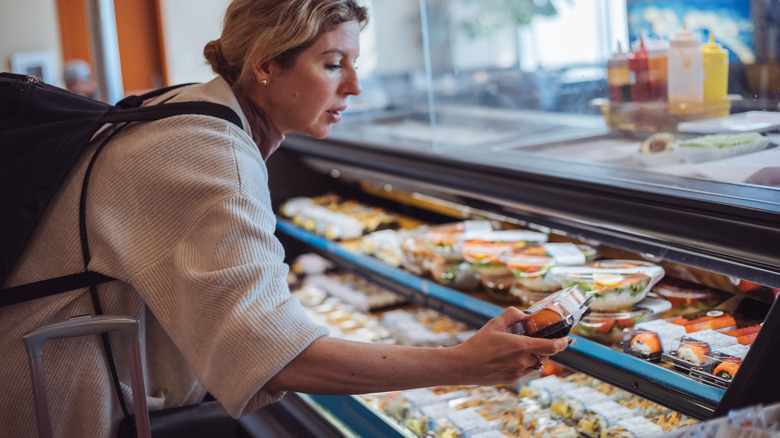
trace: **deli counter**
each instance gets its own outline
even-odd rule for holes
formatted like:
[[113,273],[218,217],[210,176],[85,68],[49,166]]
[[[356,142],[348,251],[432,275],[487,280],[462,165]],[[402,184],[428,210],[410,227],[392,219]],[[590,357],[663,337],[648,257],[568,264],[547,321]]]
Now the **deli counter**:
[[[305,433],[328,436],[620,436],[650,420],[659,432],[670,432],[745,409],[780,402],[780,378],[774,368],[780,357],[772,343],[780,331],[780,311],[774,304],[780,289],[780,99],[780,82],[774,75],[775,55],[754,44],[754,59],[730,59],[728,93],[723,99],[682,106],[670,100],[617,102],[611,93],[606,60],[551,70],[524,68],[523,49],[539,29],[522,22],[514,36],[514,67],[503,66],[495,49],[479,51],[506,36],[497,31],[475,35],[466,43],[450,26],[450,38],[441,38],[442,23],[463,22],[469,2],[393,2],[394,12],[380,10],[388,4],[377,0],[372,7],[404,26],[416,21],[420,38],[394,42],[414,48],[404,55],[402,71],[375,71],[363,79],[363,94],[353,98],[354,107],[323,141],[290,134],[268,162],[270,188],[278,219],[277,230],[292,267],[291,289],[335,335],[366,336],[368,341],[429,345],[458,343],[509,305],[526,309],[553,291],[576,283],[602,300],[609,296],[605,284],[626,284],[627,276],[647,272],[647,282],[628,292],[635,299],[627,304],[601,302],[572,329],[574,344],[545,364],[545,375],[534,373],[507,388],[446,388],[344,397],[290,394],[273,409]],[[564,392],[544,404],[534,391],[553,380],[557,389],[576,383],[599,391],[621,406],[612,411],[639,409],[630,403],[644,403],[635,426],[617,427],[632,421],[607,419],[596,434],[587,408],[573,416]],[[583,258],[576,266],[545,266],[542,280],[532,285],[528,259],[518,262],[511,254],[551,256],[553,245],[573,245]],[[495,244],[514,231],[545,238],[505,250],[488,263],[466,250],[470,242]],[[459,247],[444,255],[433,234],[476,224],[488,225],[487,237],[461,233],[449,243]],[[597,281],[566,280],[579,267],[612,267]],[[312,252],[324,258],[327,269],[307,279],[305,265]],[[613,31],[620,15],[636,13],[645,2],[630,2],[607,22]],[[648,331],[661,341],[635,348]],[[414,238],[422,250],[406,252],[403,241]],[[412,320],[414,329],[398,330],[399,319]],[[483,61],[480,68],[464,57],[464,50]],[[754,28],[755,35],[778,24],[770,21]],[[351,302],[346,311],[334,304],[337,297]],[[770,20],[752,8],[752,20]],[[575,13],[560,4],[557,14]],[[453,13],[452,3],[466,8]],[[754,80],[757,68],[764,82]]]

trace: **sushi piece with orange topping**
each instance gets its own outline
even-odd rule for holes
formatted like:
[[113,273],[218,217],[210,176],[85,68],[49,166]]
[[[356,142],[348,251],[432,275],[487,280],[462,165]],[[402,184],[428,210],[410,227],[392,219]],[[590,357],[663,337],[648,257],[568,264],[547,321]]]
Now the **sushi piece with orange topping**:
[[695,319],[685,326],[687,333],[698,332],[704,330],[718,330],[736,326],[736,322],[730,314],[720,312],[716,315],[708,315]]
[[686,362],[697,366],[703,364],[705,360],[705,354],[709,353],[710,349],[708,344],[703,342],[691,342],[680,347],[677,352],[678,358]]
[[737,372],[743,360],[736,358],[725,358],[720,364],[716,366],[715,370],[713,371],[713,375],[724,380],[731,381]]
[[632,338],[630,345],[632,351],[646,356],[656,354],[660,354],[662,351],[662,345],[658,336],[655,332],[644,332],[637,335]]
[[743,345],[747,345],[752,344],[761,328],[760,324],[755,326],[745,327],[724,332],[725,335],[736,337],[738,342]]

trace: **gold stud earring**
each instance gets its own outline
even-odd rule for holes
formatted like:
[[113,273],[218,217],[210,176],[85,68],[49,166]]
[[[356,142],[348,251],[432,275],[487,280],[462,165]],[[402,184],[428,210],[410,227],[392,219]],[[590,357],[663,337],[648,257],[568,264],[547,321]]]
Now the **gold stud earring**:
[[265,86],[266,85],[268,85],[268,80],[266,79],[262,79],[260,82],[261,84]]

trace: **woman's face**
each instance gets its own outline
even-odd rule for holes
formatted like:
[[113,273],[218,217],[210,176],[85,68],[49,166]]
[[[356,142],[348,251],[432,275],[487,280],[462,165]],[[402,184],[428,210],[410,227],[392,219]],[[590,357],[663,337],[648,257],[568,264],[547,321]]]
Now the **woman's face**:
[[292,66],[285,69],[273,60],[269,65],[266,72],[260,71],[255,73],[258,80],[266,78],[268,85],[258,85],[255,97],[273,126],[282,133],[297,133],[321,139],[330,133],[332,124],[339,122],[347,105],[347,96],[361,94],[361,89],[354,64],[359,54],[359,37],[360,29],[356,20],[340,24],[333,30],[322,35],[311,47],[300,53]]

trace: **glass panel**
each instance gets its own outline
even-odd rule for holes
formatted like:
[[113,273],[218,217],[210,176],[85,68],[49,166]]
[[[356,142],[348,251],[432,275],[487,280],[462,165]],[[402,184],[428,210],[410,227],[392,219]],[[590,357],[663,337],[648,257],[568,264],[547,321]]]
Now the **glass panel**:
[[[352,101],[350,114],[334,130],[331,137],[375,146],[404,148],[537,172],[569,162],[587,163],[590,175],[602,168],[630,170],[628,179],[669,187],[690,188],[693,179],[717,182],[696,185],[696,189],[724,195],[730,183],[780,187],[780,111],[780,3],[754,0],[370,0],[371,24],[363,34],[360,64],[364,93]],[[616,55],[620,49],[633,51],[626,60]]]

